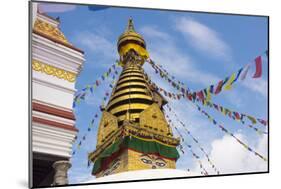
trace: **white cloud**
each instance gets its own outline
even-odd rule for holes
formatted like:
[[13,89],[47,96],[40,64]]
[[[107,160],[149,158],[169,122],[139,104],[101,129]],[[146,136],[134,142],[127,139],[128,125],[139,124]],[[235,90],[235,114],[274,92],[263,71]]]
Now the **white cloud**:
[[177,78],[187,80],[194,83],[201,84],[206,87],[210,82],[215,82],[219,80],[218,77],[210,73],[202,71],[196,68],[195,64],[191,57],[185,52],[178,48],[174,42],[174,39],[168,34],[157,29],[157,30],[153,27],[145,26],[141,30],[145,37],[150,43],[148,47],[150,54],[151,59],[160,64],[171,73],[173,73]]
[[188,43],[192,45],[196,48],[205,52],[211,55],[228,60],[230,60],[231,56],[230,47],[224,41],[218,33],[209,27],[191,18],[187,18],[183,17],[176,20],[176,29],[180,32],[181,32],[188,42]]
[[267,93],[268,84],[266,80],[261,78],[259,79],[246,79],[246,80],[242,82],[243,86],[253,91],[254,92],[256,92],[264,97],[267,97],[268,94]]
[[97,33],[99,32],[91,32],[85,31],[80,33],[79,33],[75,38],[78,43],[89,48],[90,51],[94,53],[103,55],[105,59],[106,58],[115,58],[116,56],[116,46],[109,40],[105,37],[99,34]]
[[171,38],[170,37],[167,33],[163,32],[162,32],[158,29],[155,27],[145,26],[141,28],[140,31],[140,32],[145,34],[151,38],[155,38],[154,37],[163,39],[167,40]]
[[[210,158],[215,165],[219,170],[221,174],[239,173],[250,172],[267,171],[267,162],[264,161],[257,156],[247,150],[236,141],[232,137],[228,135],[224,135],[223,138],[214,140],[211,144],[211,149]],[[252,146],[254,150],[266,157],[267,157],[267,136],[265,135],[257,141],[256,145]],[[203,163],[211,175],[214,173],[210,167],[205,165],[209,164],[207,160],[203,159]],[[247,139],[244,135],[240,134],[236,134],[234,135],[246,143],[248,144]],[[199,165],[195,168],[195,172],[196,171],[200,170]]]
[[66,12],[76,9],[76,5],[59,4],[43,3],[39,3],[38,10],[39,8],[39,12],[44,13],[53,13]]

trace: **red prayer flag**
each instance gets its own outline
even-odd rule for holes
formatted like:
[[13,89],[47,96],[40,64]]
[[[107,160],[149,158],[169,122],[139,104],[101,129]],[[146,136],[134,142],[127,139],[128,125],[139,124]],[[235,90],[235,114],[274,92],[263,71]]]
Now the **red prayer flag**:
[[234,112],[235,116],[236,119],[240,119],[240,116],[238,112]]
[[215,94],[218,94],[221,90],[223,84],[223,80],[221,80],[218,84],[216,90],[215,89]]
[[204,98],[203,91],[199,91],[201,92],[197,92],[197,95],[200,100],[203,100]]
[[255,59],[256,71],[253,77],[253,78],[257,78],[261,77],[262,73],[262,58],[263,57],[259,56]]
[[192,101],[192,95],[190,94],[187,96],[190,101]]

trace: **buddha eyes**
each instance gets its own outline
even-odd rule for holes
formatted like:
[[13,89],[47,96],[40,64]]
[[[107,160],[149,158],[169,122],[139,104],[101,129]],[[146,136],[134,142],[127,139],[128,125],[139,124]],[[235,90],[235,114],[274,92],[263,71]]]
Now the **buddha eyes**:
[[144,163],[148,164],[152,164],[152,161],[144,158],[141,158],[141,161]]
[[166,164],[162,162],[156,162],[155,164],[160,167],[164,167]]

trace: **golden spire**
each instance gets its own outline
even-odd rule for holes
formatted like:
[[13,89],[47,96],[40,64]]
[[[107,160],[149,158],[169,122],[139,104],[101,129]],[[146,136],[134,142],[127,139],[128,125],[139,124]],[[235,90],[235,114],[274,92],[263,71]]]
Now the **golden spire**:
[[132,17],[130,17],[128,23],[126,31],[129,32],[135,32],[133,22]]
[[[129,18],[127,27],[123,34],[121,34],[118,40],[117,46],[121,61],[122,60],[128,52],[132,49],[139,55],[144,59],[147,59],[149,56],[148,52],[146,50],[146,44],[143,38],[140,34],[136,32],[134,28],[133,19],[131,18]],[[143,64],[144,62],[145,61],[140,62]]]

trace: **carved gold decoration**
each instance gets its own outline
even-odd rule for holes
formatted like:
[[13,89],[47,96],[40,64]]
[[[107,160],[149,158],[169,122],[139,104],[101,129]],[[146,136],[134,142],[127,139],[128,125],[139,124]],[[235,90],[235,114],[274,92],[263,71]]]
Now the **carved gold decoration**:
[[163,114],[159,107],[155,102],[154,104],[153,104],[142,112],[141,111],[140,118],[140,127],[153,130],[158,133],[161,134],[170,135],[168,134],[172,132],[171,131]]
[[130,43],[126,45],[121,47],[119,53],[122,57],[124,55],[131,49],[135,50],[138,54],[146,59],[150,57],[149,56],[148,52],[144,48],[137,44],[134,44]]
[[46,35],[50,37],[58,40],[64,43],[70,44],[67,40],[63,33],[56,27],[48,23],[43,21],[44,20],[37,19],[35,22],[34,27],[34,31],[45,34]]
[[76,78],[76,74],[65,70],[63,69],[52,66],[33,59],[32,62],[32,69],[39,72],[45,73],[49,75],[52,75],[58,78],[66,80],[70,82],[75,82]]
[[118,125],[117,118],[115,116],[108,112],[104,111],[102,115],[102,117],[99,125],[98,132],[97,142],[97,146],[101,145],[107,138],[108,140],[109,135],[113,133],[114,131],[118,129]]

